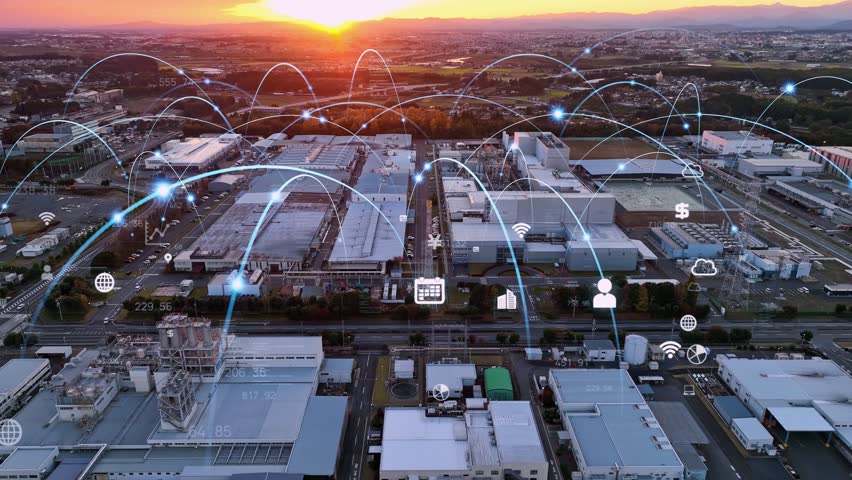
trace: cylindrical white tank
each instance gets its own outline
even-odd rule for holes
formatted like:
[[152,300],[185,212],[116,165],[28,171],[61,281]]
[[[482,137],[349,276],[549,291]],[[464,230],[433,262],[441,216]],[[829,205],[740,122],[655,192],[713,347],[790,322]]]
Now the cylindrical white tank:
[[648,340],[643,336],[631,334],[627,336],[626,335],[624,347],[624,360],[631,365],[643,365],[647,357],[648,345]]

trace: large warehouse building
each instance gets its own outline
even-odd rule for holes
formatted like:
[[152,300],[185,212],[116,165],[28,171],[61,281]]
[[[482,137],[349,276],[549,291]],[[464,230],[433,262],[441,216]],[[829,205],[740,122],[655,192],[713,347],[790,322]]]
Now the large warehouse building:
[[847,178],[843,175],[852,175],[852,146],[835,146],[833,147],[816,147],[810,154],[810,160],[822,164],[825,172],[836,177]]
[[[311,253],[318,249],[323,232],[328,226],[332,212],[326,194],[291,193],[283,193],[266,215],[254,241],[246,267],[249,271],[258,269],[273,273],[302,270]],[[230,271],[238,267],[263,212],[270,200],[270,194],[249,192],[244,194],[211,226],[189,247],[175,256],[174,265],[176,271],[187,272],[213,272]]]
[[171,140],[162,145],[160,152],[156,152],[146,158],[144,162],[146,170],[160,170],[166,173],[172,173],[176,172],[181,176],[188,172],[195,173],[210,170],[219,161],[228,159],[238,153],[238,143],[241,136],[234,134],[229,134],[216,137],[190,138],[182,140]]
[[[472,182],[460,182],[456,179],[445,180],[446,201],[452,245],[452,260],[456,263],[478,263],[489,264],[510,262],[512,250],[519,261],[527,263],[564,263],[569,269],[579,271],[593,271],[598,268],[583,232],[588,235],[603,270],[631,271],[636,269],[639,258],[639,247],[613,224],[615,212],[615,197],[606,193],[561,193],[559,198],[550,191],[521,191],[487,192],[478,191]],[[522,223],[529,225],[529,231],[522,237],[513,232],[513,226]],[[496,207],[496,212],[487,196],[491,196]],[[502,218],[506,229],[499,223]]]
[[772,139],[765,137],[753,132],[745,131],[718,131],[704,130],[701,139],[701,147],[716,153],[723,155],[743,155],[747,154],[758,155],[767,155],[772,153],[774,143]]
[[[42,462],[41,457],[32,459],[38,478],[90,478],[103,479],[144,478],[154,480],[222,480],[243,474],[290,475],[294,478],[332,478],[336,472],[346,423],[348,396],[317,396],[317,387],[324,360],[321,337],[224,337],[204,319],[167,317],[160,325],[160,336],[123,337],[104,349],[85,351],[72,359],[60,377],[55,377],[13,418],[22,425],[22,437],[16,446],[2,446],[4,453],[32,453],[31,447],[59,449],[45,468],[36,469]],[[71,421],[57,416],[57,409],[92,403],[91,392],[99,382],[124,386],[110,398],[103,397],[99,414]]]
[[849,451],[852,447],[852,405],[849,400],[852,395],[852,378],[833,361],[817,358],[803,360],[787,359],[749,359],[717,355],[716,360],[719,366],[718,374],[721,379],[758,419],[765,424],[777,424],[789,434],[800,432],[824,432],[830,438],[836,438],[838,446]]
[[528,480],[544,480],[548,478],[549,466],[529,402],[515,401],[491,401],[487,410],[469,410],[459,416],[429,416],[425,408],[385,408],[379,480],[397,480],[403,478],[473,478],[485,480],[504,480],[506,471],[513,471],[518,478]]
[[620,369],[550,369],[548,383],[551,388],[564,426],[570,437],[570,443],[578,465],[579,478],[583,480],[609,479],[614,480],[629,480],[639,478],[651,478],[665,480],[681,480],[689,473],[675,451],[673,446],[627,371]]

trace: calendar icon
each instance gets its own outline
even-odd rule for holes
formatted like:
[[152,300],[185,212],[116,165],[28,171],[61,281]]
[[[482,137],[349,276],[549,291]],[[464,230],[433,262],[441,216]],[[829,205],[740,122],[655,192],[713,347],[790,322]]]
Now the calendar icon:
[[445,303],[446,298],[445,289],[445,280],[442,278],[424,278],[422,277],[414,280],[414,300],[416,304],[423,305],[437,305]]

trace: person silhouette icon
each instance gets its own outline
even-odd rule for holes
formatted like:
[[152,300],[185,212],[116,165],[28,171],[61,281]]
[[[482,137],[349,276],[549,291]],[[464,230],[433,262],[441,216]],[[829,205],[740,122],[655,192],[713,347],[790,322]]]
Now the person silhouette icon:
[[609,279],[605,279],[598,280],[597,287],[601,293],[598,294],[593,297],[593,308],[616,308],[616,297],[609,292],[612,290],[612,283]]

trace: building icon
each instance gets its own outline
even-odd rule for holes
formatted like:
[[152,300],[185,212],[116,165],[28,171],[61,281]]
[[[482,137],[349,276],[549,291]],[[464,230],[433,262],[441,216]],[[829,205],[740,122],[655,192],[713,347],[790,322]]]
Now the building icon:
[[511,290],[507,289],[506,293],[497,297],[497,310],[517,310],[517,297]]

